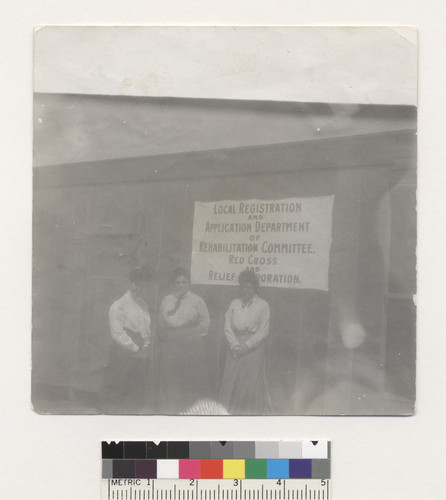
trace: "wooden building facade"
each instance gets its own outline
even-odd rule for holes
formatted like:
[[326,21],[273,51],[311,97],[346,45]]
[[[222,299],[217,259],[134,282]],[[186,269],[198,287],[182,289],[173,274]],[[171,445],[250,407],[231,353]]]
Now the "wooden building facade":
[[[52,412],[55,408],[47,401],[66,400],[66,406],[59,406],[55,412],[77,413],[84,404],[94,413],[110,342],[108,307],[125,292],[130,260],[143,256],[155,271],[150,308],[154,334],[150,373],[156,394],[157,366],[157,320],[159,304],[168,290],[171,269],[179,265],[190,266],[195,201],[241,200],[256,199],[273,200],[293,197],[335,195],[329,273],[329,291],[264,288],[258,293],[270,303],[272,317],[268,348],[268,383],[276,414],[375,414],[412,413],[415,393],[415,354],[416,138],[414,126],[403,130],[269,145],[148,156],[39,167],[34,172],[33,313],[33,402],[37,411]],[[213,388],[217,395],[226,345],[223,334],[223,316],[230,302],[237,294],[236,286],[206,285],[193,287],[205,300],[212,320],[206,347]],[[153,410],[156,414],[156,399],[153,395]]]

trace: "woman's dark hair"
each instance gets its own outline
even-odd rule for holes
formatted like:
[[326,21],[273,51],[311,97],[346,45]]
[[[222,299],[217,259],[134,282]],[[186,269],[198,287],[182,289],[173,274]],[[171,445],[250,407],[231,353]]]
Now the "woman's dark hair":
[[245,283],[249,283],[250,284],[257,290],[259,286],[259,281],[257,276],[254,271],[248,270],[244,270],[239,274],[238,281],[241,286]]
[[149,282],[153,276],[153,272],[149,267],[145,266],[140,266],[142,267],[135,267],[130,270],[130,274],[129,276],[130,282],[134,283],[145,282]]
[[186,268],[182,267],[176,267],[172,272],[172,280],[174,283],[176,279],[181,276],[185,277],[190,283],[190,274],[188,270]]

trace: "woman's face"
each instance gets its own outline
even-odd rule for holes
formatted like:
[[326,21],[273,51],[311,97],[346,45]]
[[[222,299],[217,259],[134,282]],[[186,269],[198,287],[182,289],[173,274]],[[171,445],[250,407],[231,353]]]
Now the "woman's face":
[[189,283],[188,279],[184,276],[179,276],[174,280],[175,290],[176,294],[180,296],[184,294],[188,291],[189,287]]
[[247,301],[254,297],[256,293],[256,289],[253,284],[252,284],[248,282],[243,282],[245,283],[241,283],[240,287],[241,291],[241,296],[243,300]]
[[150,284],[148,280],[143,280],[139,281],[139,279],[137,282],[133,283],[131,288],[134,293],[146,301],[148,301],[150,293]]

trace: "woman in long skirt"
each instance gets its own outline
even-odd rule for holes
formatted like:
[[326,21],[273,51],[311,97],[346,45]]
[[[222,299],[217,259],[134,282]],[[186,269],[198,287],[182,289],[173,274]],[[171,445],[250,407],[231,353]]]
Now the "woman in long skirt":
[[103,392],[101,400],[101,408],[104,413],[136,414],[147,412],[148,384],[148,354],[151,337],[150,318],[147,302],[148,287],[152,272],[147,268],[140,267],[130,270],[130,285],[128,291],[110,307],[109,315],[110,329],[112,339],[107,366],[105,367]]
[[251,271],[244,271],[239,275],[240,297],[232,301],[226,313],[224,332],[229,348],[226,359],[225,368],[220,391],[220,401],[231,414],[241,415],[245,414],[260,415],[271,413],[272,407],[267,389],[265,371],[265,339],[269,335],[270,311],[268,303],[257,295],[259,283],[256,274]]
[[160,310],[160,319],[161,327],[160,338],[159,375],[159,406],[162,413],[176,414],[188,411],[201,400],[209,398],[210,394],[209,376],[205,353],[204,339],[208,332],[209,324],[209,314],[205,303],[203,299],[189,290],[189,273],[183,268],[178,268],[173,271],[173,291],[163,299]]

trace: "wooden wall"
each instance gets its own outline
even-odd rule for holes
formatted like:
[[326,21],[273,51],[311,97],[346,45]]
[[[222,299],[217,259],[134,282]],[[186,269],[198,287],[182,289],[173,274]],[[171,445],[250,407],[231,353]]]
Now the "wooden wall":
[[[328,292],[311,290],[261,289],[261,295],[270,303],[272,315],[267,376],[276,412],[282,414],[374,414],[412,411],[414,392],[415,312],[411,296],[415,293],[415,132],[411,130],[277,145],[35,168],[34,187],[33,317],[33,373],[34,395],[67,393],[70,401],[89,393],[93,408],[109,346],[108,308],[125,291],[129,261],[136,251],[145,256],[157,273],[150,304],[153,323],[156,328],[159,303],[169,287],[169,276],[173,266],[190,264],[194,201],[335,195]],[[205,298],[212,320],[207,348],[214,389],[218,390],[225,345],[222,332],[224,311],[237,292],[235,287],[219,285],[196,286],[194,290]],[[362,343],[353,349],[355,339],[361,335],[361,327],[366,334]],[[152,378],[156,381],[156,349],[154,345]],[[38,410],[45,411],[45,404],[33,399]],[[77,411],[69,406],[67,412]]]

